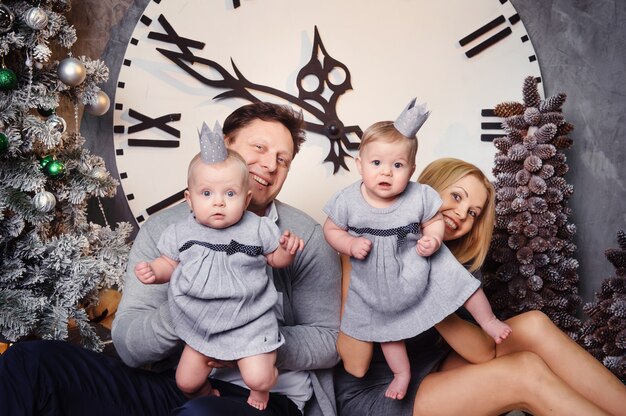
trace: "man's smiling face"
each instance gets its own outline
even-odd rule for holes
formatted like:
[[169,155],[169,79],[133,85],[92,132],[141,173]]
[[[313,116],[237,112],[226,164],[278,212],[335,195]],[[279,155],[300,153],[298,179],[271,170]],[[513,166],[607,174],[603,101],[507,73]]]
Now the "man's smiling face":
[[265,121],[257,119],[252,121],[244,127],[235,132],[234,137],[230,137],[227,141],[227,147],[239,153],[247,163],[250,174],[249,181],[252,199],[247,209],[261,216],[265,214],[267,208],[279,193],[286,179],[294,152],[294,144],[289,131],[283,124],[275,121]]

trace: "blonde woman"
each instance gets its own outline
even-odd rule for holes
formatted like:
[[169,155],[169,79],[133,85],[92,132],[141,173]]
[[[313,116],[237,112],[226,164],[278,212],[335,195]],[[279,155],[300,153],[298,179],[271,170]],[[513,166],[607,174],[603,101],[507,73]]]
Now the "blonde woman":
[[[514,409],[521,409],[534,415],[626,415],[626,387],[599,362],[573,341],[538,310],[521,314],[506,321],[514,331],[498,346],[476,326],[453,314],[431,329],[406,342],[411,362],[412,378],[406,398],[402,400],[386,400],[383,393],[393,376],[378,346],[358,341],[341,334],[338,340],[338,348],[345,362],[337,367],[335,383],[339,412],[342,416],[363,415],[498,415]],[[479,168],[460,160],[448,158],[432,162],[417,179],[438,191],[443,201],[440,211],[446,224],[444,241],[457,258],[473,272],[482,265],[488,249],[494,223],[494,189]],[[480,332],[481,336],[464,336],[464,332]],[[472,215],[480,207],[480,215]]]

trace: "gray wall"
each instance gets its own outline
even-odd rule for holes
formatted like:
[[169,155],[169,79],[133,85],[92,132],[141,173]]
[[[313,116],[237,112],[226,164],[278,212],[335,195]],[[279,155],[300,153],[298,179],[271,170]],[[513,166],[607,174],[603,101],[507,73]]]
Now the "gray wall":
[[[626,187],[622,181],[626,174],[623,160],[626,150],[622,143],[626,138],[626,73],[626,29],[623,24],[626,20],[626,0],[511,0],[522,18],[538,56],[546,95],[564,92],[568,97],[563,109],[567,120],[575,125],[575,129],[571,136],[575,144],[567,153],[570,169],[566,179],[574,186],[575,194],[569,202],[574,214],[571,220],[578,228],[576,239],[578,250],[576,257],[579,261],[580,291],[584,301],[590,301],[604,278],[614,275],[615,271],[602,254],[606,248],[616,247],[616,231],[626,228]],[[102,57],[111,69],[111,80],[104,88],[111,96],[128,35],[119,24],[128,14],[131,18],[142,12],[147,0],[84,0],[76,3],[69,20],[77,27],[79,40],[73,49],[75,55],[84,54],[93,57]],[[96,121],[93,117],[84,117],[80,130],[88,141],[87,146],[95,153],[104,157],[111,172],[116,176],[112,139],[100,127],[101,123],[112,122],[111,113]],[[114,223],[132,218],[120,190],[115,199],[102,201],[110,223]],[[102,222],[102,216],[94,203],[91,210],[93,221]]]
[[584,301],[592,300],[603,279],[615,275],[615,270],[603,254],[606,248],[617,247],[616,234],[619,229],[626,229],[626,186],[623,181],[626,177],[626,145],[626,4],[625,0],[511,0],[522,18],[538,56],[546,95],[562,92],[567,93],[567,100],[563,108],[564,116],[576,127],[570,136],[574,141],[574,146],[566,152],[570,169],[565,178],[574,186],[575,192],[569,204],[573,211],[572,221],[577,227],[576,243],[579,249],[575,257],[579,260],[580,291]]

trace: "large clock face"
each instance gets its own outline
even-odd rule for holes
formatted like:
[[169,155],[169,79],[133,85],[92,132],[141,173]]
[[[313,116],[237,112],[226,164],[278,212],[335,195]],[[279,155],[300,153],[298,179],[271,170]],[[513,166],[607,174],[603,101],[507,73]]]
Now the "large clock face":
[[394,119],[413,96],[427,104],[432,114],[418,134],[417,172],[436,157],[457,157],[473,162],[490,175],[495,149],[489,140],[501,133],[499,120],[488,113],[500,101],[520,101],[522,80],[528,75],[540,78],[540,69],[531,43],[513,6],[507,0],[448,0],[442,1],[414,0],[248,0],[241,1],[163,0],[149,2],[133,29],[123,60],[114,97],[113,136],[117,168],[130,209],[140,225],[150,215],[182,199],[188,162],[199,150],[197,131],[205,120],[210,125],[221,121],[235,108],[253,101],[264,100],[287,104],[302,110],[307,124],[307,140],[294,162],[279,199],[304,210],[321,222],[324,218],[322,207],[334,192],[359,178],[353,161],[361,132],[375,121]]

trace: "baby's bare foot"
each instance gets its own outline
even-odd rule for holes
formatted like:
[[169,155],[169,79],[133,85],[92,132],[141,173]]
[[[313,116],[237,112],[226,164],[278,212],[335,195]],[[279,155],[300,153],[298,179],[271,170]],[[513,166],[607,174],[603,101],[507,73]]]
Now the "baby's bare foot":
[[497,344],[502,343],[512,332],[511,327],[507,324],[501,321],[494,316],[494,317],[482,326],[483,330],[492,337]]
[[395,374],[393,381],[389,385],[387,390],[385,393],[385,397],[395,400],[401,400],[405,397],[408,386],[410,379],[410,373],[403,373],[401,374]]
[[251,390],[247,403],[253,407],[259,410],[265,410],[267,406],[269,399],[269,392],[260,392],[262,391]]

